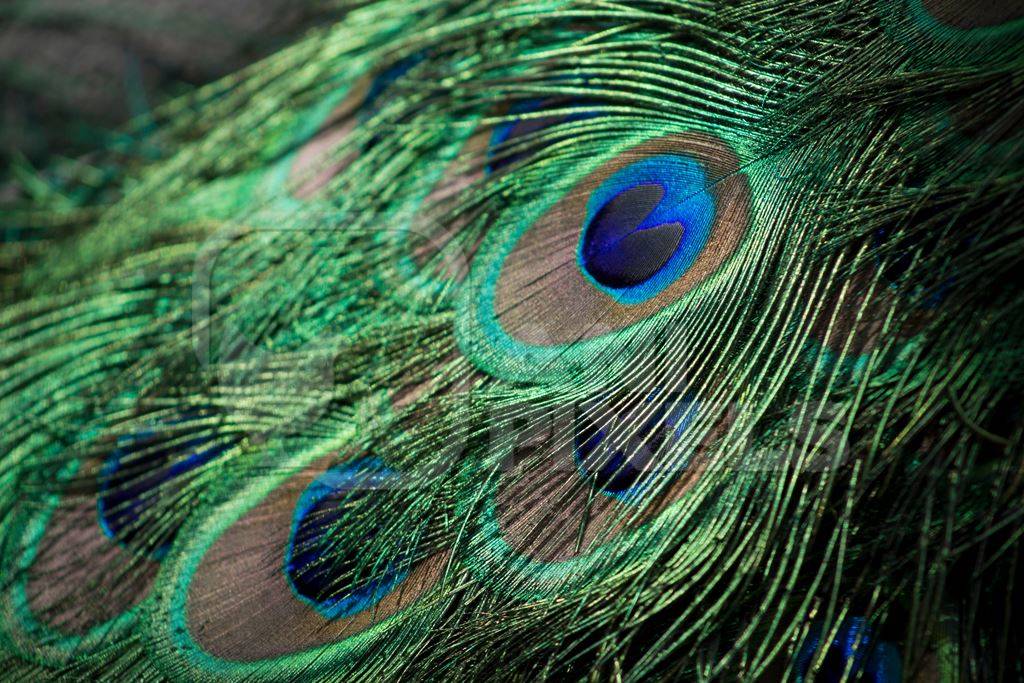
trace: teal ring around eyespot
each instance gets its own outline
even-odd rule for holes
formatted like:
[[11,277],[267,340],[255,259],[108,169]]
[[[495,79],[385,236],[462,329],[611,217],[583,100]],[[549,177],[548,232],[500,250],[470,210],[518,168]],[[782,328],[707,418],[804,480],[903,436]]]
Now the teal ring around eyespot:
[[333,111],[350,95],[359,79],[354,76],[347,84],[341,86],[324,100],[308,109],[292,127],[287,135],[290,139],[301,142],[295,148],[270,165],[268,169],[257,174],[258,178],[253,193],[256,201],[279,201],[295,207],[308,203],[291,196],[288,190],[288,179],[304,143],[310,142],[321,130]]
[[471,265],[469,275],[460,292],[456,304],[455,334],[462,352],[484,372],[510,381],[535,381],[540,377],[546,381],[573,380],[597,358],[613,362],[603,351],[615,348],[622,363],[627,363],[631,353],[621,353],[625,345],[631,345],[646,336],[639,332],[657,325],[696,298],[712,294],[728,281],[745,259],[753,255],[751,234],[759,229],[758,216],[771,214],[781,176],[773,159],[762,159],[753,163],[747,162],[757,154],[728,131],[691,129],[682,133],[709,134],[725,143],[737,156],[750,187],[749,218],[745,232],[734,252],[708,277],[682,298],[672,302],[646,318],[606,334],[572,343],[544,346],[523,343],[505,332],[494,314],[496,288],[504,263],[524,234],[581,181],[610,161],[633,148],[656,139],[648,133],[634,134],[600,154],[583,159],[573,169],[573,179],[567,180],[564,174],[551,182],[549,189],[541,200],[516,206],[497,220],[507,219],[507,229],[494,228],[486,234]]
[[[589,584],[598,579],[607,579],[627,569],[630,561],[644,556],[642,549],[653,549],[667,541],[678,529],[676,515],[699,515],[702,532],[688,538],[683,544],[690,552],[701,554],[712,552],[716,547],[714,527],[718,525],[728,526],[726,513],[734,503],[734,497],[743,495],[749,482],[742,477],[734,477],[723,486],[717,486],[714,494],[692,492],[668,505],[652,518],[622,530],[616,538],[605,542],[590,551],[567,560],[549,561],[536,560],[517,552],[505,539],[498,520],[497,501],[500,472],[492,471],[483,479],[479,472],[480,462],[466,462],[459,475],[461,494],[457,497],[456,516],[468,520],[467,536],[462,549],[462,562],[472,575],[497,594],[510,594],[522,600],[541,600],[587,590]],[[704,480],[706,472],[697,486],[714,486]]]
[[[715,202],[707,190],[707,175],[700,163],[687,155],[666,153],[645,158],[618,171],[593,192],[587,204],[587,213],[583,221],[576,257],[579,270],[592,286],[616,298],[618,302],[626,304],[640,303],[658,294],[689,269],[706,245],[715,213]],[[616,289],[600,284],[588,271],[584,254],[587,228],[599,210],[620,192],[644,184],[660,184],[666,193],[682,190],[684,198],[677,198],[670,202],[661,201],[652,215],[659,215],[666,223],[685,218],[686,230],[674,254],[662,267],[643,283],[622,289]],[[660,222],[649,215],[643,222]]]
[[[44,509],[31,511],[20,510],[7,524],[21,532],[6,538],[2,553],[4,566],[15,565],[18,578],[4,590],[0,599],[0,639],[29,660],[48,666],[63,666],[77,658],[86,656],[100,646],[109,644],[135,626],[145,604],[152,598],[148,595],[130,609],[107,621],[92,627],[85,634],[75,635],[63,633],[37,621],[28,604],[27,587],[27,570],[34,561],[38,544],[44,536],[51,517],[60,503],[61,494],[52,494],[47,497]],[[63,481],[73,477],[79,468],[79,462],[73,461],[63,468],[57,477]]]
[[225,481],[222,488],[213,493],[214,503],[191,517],[179,535],[184,541],[176,543],[158,575],[153,600],[147,604],[143,620],[149,636],[145,641],[149,652],[163,673],[176,680],[278,681],[282,671],[301,670],[311,674],[328,672],[347,658],[356,656],[381,641],[395,626],[427,612],[411,605],[366,629],[337,642],[320,645],[298,652],[251,661],[226,660],[207,653],[189,635],[186,606],[190,583],[203,558],[215,542],[244,515],[263,501],[278,486],[304,468],[324,458],[329,452],[347,447],[357,432],[355,424],[337,434],[330,444],[321,444],[282,463],[271,473],[259,468],[260,476],[250,477],[241,492],[231,489],[238,481]]
[[877,6],[883,25],[892,38],[914,53],[919,61],[930,64],[943,63],[974,65],[989,63],[1007,62],[1024,55],[1024,18],[1019,18],[998,25],[966,28],[949,25],[940,21],[926,10],[921,0],[897,0],[895,9],[888,0],[878,0]]
[[[397,253],[391,264],[394,270],[378,270],[377,283],[382,292],[391,296],[404,305],[432,307],[436,306],[440,296],[452,287],[452,281],[436,277],[418,265],[409,251],[410,241],[408,237],[413,225],[414,213],[422,207],[427,198],[444,176],[445,171],[456,160],[467,142],[475,134],[476,120],[465,122],[452,122],[445,129],[446,142],[439,147],[436,158],[429,164],[429,170],[415,178],[413,191],[406,201],[388,211],[383,220],[386,229],[380,236],[382,245]],[[393,219],[395,223],[394,231],[388,225]]]

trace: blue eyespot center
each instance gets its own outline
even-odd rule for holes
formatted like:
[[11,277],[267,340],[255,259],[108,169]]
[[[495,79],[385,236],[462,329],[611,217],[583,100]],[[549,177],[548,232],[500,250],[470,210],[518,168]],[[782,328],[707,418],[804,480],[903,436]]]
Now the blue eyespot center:
[[100,526],[105,534],[126,547],[146,553],[154,559],[162,559],[181,525],[179,521],[168,522],[160,507],[167,505],[180,490],[184,479],[228,450],[231,444],[217,441],[209,434],[191,437],[179,430],[165,429],[161,431],[148,431],[121,438],[112,454],[106,459],[100,474],[97,507]]
[[[496,126],[492,133],[487,150],[488,162],[486,169],[488,173],[494,173],[521,161],[529,156],[530,150],[506,151],[503,148],[514,144],[516,140],[535,134],[558,125],[595,117],[597,113],[582,109],[577,112],[568,114],[515,119]],[[510,108],[510,114],[526,114],[546,109],[563,108],[571,103],[555,99],[531,99],[518,102]]]
[[671,447],[687,430],[697,415],[699,405],[691,398],[670,392],[656,391],[640,402],[607,401],[588,406],[577,414],[574,432],[574,457],[581,472],[602,493],[623,499],[632,498],[642,493],[660,478],[686,470],[687,460],[672,460]]
[[691,157],[675,154],[665,154],[649,157],[624,167],[608,178],[590,195],[578,249],[578,260],[581,269],[591,283],[623,304],[637,304],[654,297],[683,275],[694,263],[708,243],[715,218],[715,202],[703,166]]
[[643,221],[660,203],[665,193],[665,188],[657,184],[642,184],[622,191],[599,209],[586,227],[583,242],[583,259],[589,273],[601,284],[613,288],[633,287],[647,281],[666,265],[676,251],[683,236],[684,228],[680,222],[665,223],[650,227],[639,227]]
[[419,52],[401,59],[377,75],[372,81],[364,98],[361,109],[361,116],[364,120],[379,110],[381,106],[381,96],[397,81],[403,77],[413,68],[422,62],[426,57],[425,53]]
[[[874,243],[875,248],[888,249],[892,252],[876,259],[880,266],[880,274],[892,291],[919,299],[919,306],[924,309],[934,309],[943,304],[956,287],[956,274],[951,264],[931,264],[928,259],[943,248],[943,239],[938,233],[917,234],[902,238],[895,245],[889,244],[896,239],[886,227],[875,232]],[[977,237],[970,235],[955,241],[958,256],[971,249]]]
[[[844,621],[834,640],[829,644],[815,678],[830,683],[838,683],[843,680],[862,680],[874,683],[899,683],[902,676],[901,659],[897,648],[891,643],[878,640],[872,629],[861,616]],[[795,665],[797,681],[801,682],[807,679],[822,636],[823,625],[819,623],[814,625],[809,635],[798,652]]]
[[381,503],[390,496],[387,488],[399,476],[375,458],[367,458],[330,469],[309,485],[300,498],[295,511],[285,559],[286,577],[294,593],[328,619],[345,618],[372,607],[394,590],[406,578],[414,547],[404,547],[382,556],[377,552],[386,524]]

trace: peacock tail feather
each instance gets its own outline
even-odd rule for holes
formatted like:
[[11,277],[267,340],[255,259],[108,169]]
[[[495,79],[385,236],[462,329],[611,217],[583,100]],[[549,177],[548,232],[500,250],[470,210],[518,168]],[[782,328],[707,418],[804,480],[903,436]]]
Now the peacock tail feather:
[[73,209],[49,196],[15,215],[0,244],[0,275],[11,280],[0,315],[0,676],[154,680],[497,680],[992,681],[1024,678],[1022,596],[1024,301],[1018,281],[1024,263],[1023,10],[1017,2],[709,0],[344,0],[338,14],[254,65],[165,104],[149,117],[154,158],[129,163]]

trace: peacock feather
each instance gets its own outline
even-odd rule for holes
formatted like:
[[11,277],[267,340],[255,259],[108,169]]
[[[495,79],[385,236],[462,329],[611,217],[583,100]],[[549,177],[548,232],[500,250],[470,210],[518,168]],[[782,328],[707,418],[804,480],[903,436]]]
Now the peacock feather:
[[14,284],[0,297],[0,654],[4,676],[145,680],[475,680],[1009,681],[1024,678],[1024,630],[1021,626],[1024,354],[1024,193],[1024,9],[1016,2],[789,0],[346,0],[266,59],[163,105],[145,117],[152,157],[123,164],[73,208],[48,195],[11,214],[0,257]]

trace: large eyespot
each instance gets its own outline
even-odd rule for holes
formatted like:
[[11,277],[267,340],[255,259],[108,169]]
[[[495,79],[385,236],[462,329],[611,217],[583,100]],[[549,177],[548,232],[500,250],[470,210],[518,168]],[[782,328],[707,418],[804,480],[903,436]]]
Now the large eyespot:
[[[598,397],[574,409],[545,414],[533,413],[520,425],[514,438],[496,439],[497,472],[475,473],[468,464],[464,474],[470,493],[461,511],[472,518],[466,564],[494,590],[523,597],[562,595],[598,580],[603,572],[619,572],[631,558],[641,557],[647,544],[656,545],[674,520],[676,531],[699,521],[697,498],[688,496],[702,481],[713,448],[726,425],[726,412],[704,407],[690,396],[668,391],[654,391],[635,396]],[[682,513],[685,506],[693,516],[684,522],[667,511]]]
[[685,303],[695,316],[699,306],[720,305],[720,298],[740,295],[728,289],[745,285],[750,272],[727,277],[725,273],[745,249],[753,210],[749,174],[730,145],[714,135],[694,133],[666,136],[615,151],[612,157],[599,162],[582,162],[590,171],[570,189],[556,178],[543,193],[556,199],[516,205],[485,238],[460,296],[456,330],[463,351],[486,372],[508,379],[537,379],[546,375],[569,376],[600,363],[631,356],[630,350],[651,335],[618,333],[633,326],[652,325]]
[[844,620],[832,641],[822,643],[824,628],[821,622],[815,623],[797,654],[794,669],[797,683],[811,680],[813,667],[813,680],[834,683],[857,680],[873,683],[899,683],[902,679],[902,663],[898,649],[891,643],[878,640],[872,629],[862,617]]
[[700,164],[691,158],[679,155],[659,155],[636,162],[619,170],[594,191],[588,203],[581,236],[578,257],[583,271],[601,288],[619,302],[629,304],[641,303],[657,295],[686,272],[706,245],[715,213],[715,202],[709,190],[709,182]]
[[186,418],[159,424],[143,432],[120,439],[107,456],[72,462],[61,475],[65,493],[50,495],[42,507],[29,503],[18,510],[4,554],[6,581],[2,597],[4,629],[9,640],[30,657],[59,665],[111,642],[136,622],[139,607],[148,598],[158,567],[190,508],[186,502],[195,492],[195,478],[201,469],[234,446],[235,437],[219,434],[193,414]]
[[1024,4],[1019,0],[997,0],[990,2],[962,2],[958,0],[900,0],[896,3],[879,2],[879,11],[890,35],[914,52],[915,56],[923,62],[935,64],[972,64],[1008,62],[1021,54],[1024,31]]
[[335,466],[336,458],[317,449],[271,467],[254,466],[250,477],[230,480],[220,501],[200,511],[183,535],[189,542],[176,547],[158,581],[158,600],[148,622],[160,645],[152,650],[167,673],[189,679],[276,680],[289,671],[326,671],[343,676],[367,664],[375,649],[400,643],[403,623],[431,618],[442,605],[419,601],[440,581],[449,553],[435,549],[426,532],[432,516],[422,508],[421,489],[406,487],[402,476],[371,456]]

